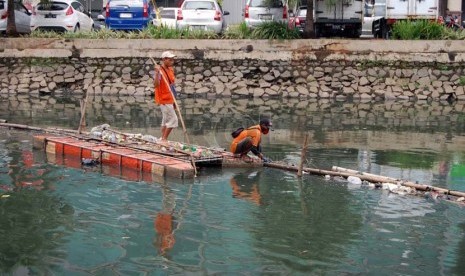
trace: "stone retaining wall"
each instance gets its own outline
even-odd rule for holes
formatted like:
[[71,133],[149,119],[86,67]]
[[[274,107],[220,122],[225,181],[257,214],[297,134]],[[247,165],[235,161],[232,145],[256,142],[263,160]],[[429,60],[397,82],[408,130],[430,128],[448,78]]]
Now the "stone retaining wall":
[[[249,41],[216,42],[200,41],[202,48],[195,46],[195,41],[156,41],[155,46],[136,39],[133,45],[130,41],[112,41],[116,43],[97,41],[24,40],[0,39],[0,74],[0,94],[29,93],[88,93],[98,95],[121,95],[148,96],[153,95],[152,64],[148,56],[159,56],[160,52],[167,49],[174,51],[179,57],[176,63],[177,89],[181,95],[200,97],[260,97],[329,98],[343,101],[353,99],[371,100],[394,99],[425,100],[465,100],[465,75],[463,62],[465,55],[465,45],[453,42],[409,42],[413,45],[392,41],[358,41],[306,40],[283,42]],[[105,58],[94,57],[101,53]]]

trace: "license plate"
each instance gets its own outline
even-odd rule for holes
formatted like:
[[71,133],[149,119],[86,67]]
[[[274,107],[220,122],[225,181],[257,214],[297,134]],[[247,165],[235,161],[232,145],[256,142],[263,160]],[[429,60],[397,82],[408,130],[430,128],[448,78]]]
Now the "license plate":
[[192,25],[191,28],[193,30],[205,30],[205,26],[203,25]]
[[332,28],[334,30],[340,30],[341,29],[341,25],[333,25]]
[[132,18],[132,14],[130,13],[121,13],[120,16],[120,18]]
[[45,14],[45,16],[43,17],[48,18],[56,18],[56,15],[54,14]]
[[264,20],[272,20],[272,16],[271,14],[267,14],[265,15],[259,15],[259,19]]

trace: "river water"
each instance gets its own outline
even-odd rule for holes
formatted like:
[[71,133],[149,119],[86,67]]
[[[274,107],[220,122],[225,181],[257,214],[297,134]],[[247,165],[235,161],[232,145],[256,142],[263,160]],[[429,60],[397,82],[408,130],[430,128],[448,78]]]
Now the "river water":
[[[243,274],[340,275],[355,274],[390,275],[465,275],[465,206],[450,201],[420,196],[400,195],[349,183],[345,180],[306,175],[300,179],[293,173],[268,168],[242,169],[203,168],[195,180],[164,179],[149,183],[130,181],[123,177],[115,177],[91,168],[74,169],[49,163],[43,151],[32,149],[32,132],[2,129],[0,136],[0,275],[102,275]],[[263,151],[272,159],[297,164],[305,134],[311,134],[306,166],[327,169],[333,165],[465,191],[465,109],[463,103],[413,102],[354,103],[323,101],[274,99],[182,99],[180,103],[190,139],[200,145],[228,148],[232,129],[256,123],[261,117],[272,117],[275,130],[263,138]],[[10,122],[45,127],[77,128],[80,117],[80,96],[43,96],[17,95],[4,97],[0,102],[0,118]],[[123,131],[159,135],[160,113],[150,98],[96,97],[89,99],[86,109],[86,120],[89,127],[104,123]],[[180,127],[172,133],[171,140],[183,141],[183,134]]]

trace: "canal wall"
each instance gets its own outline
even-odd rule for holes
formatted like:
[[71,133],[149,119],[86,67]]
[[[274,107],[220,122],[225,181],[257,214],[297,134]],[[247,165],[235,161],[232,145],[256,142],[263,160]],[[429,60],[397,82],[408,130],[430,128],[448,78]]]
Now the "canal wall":
[[175,69],[177,76],[177,89],[182,96],[205,97],[278,97],[306,99],[312,98],[344,100],[372,100],[395,99],[422,100],[465,100],[465,43],[458,41],[330,40],[332,39],[279,41],[251,40],[122,40],[50,39],[2,38],[0,42],[0,95],[23,93],[33,94],[88,93],[93,95],[148,96],[153,95],[153,66],[149,57],[159,57],[164,50],[172,50],[177,56]]
[[[428,149],[433,152],[446,151],[457,152],[465,147],[465,123],[462,115],[465,111],[465,102],[461,101],[450,104],[437,101],[430,102],[418,101],[348,102],[335,102],[328,99],[298,99],[294,98],[274,99],[255,98],[251,99],[218,98],[214,99],[194,98],[184,98],[179,101],[188,130],[190,141],[196,144],[213,147],[228,147],[231,141],[230,132],[240,126],[252,125],[257,122],[260,116],[265,116],[280,119],[273,120],[275,130],[262,138],[264,144],[292,144],[301,145],[306,133],[310,133],[312,147],[394,150]],[[97,125],[108,123],[114,128],[124,132],[151,134],[159,138],[161,114],[150,97],[117,96],[113,97],[101,96],[89,96],[86,113],[87,130]],[[48,95],[11,94],[0,102],[0,119],[6,119],[12,122],[40,127],[57,127],[71,129],[77,129],[81,119],[80,104],[83,94],[72,97],[59,97]],[[174,141],[183,141],[184,135],[181,129],[176,129],[171,134]],[[254,118],[243,114],[256,114]],[[361,136],[360,129],[364,129]]]

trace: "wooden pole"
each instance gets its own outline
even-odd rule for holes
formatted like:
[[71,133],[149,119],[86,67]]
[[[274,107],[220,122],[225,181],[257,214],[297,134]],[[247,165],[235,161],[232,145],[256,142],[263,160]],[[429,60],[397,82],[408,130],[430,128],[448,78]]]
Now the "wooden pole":
[[299,164],[298,174],[297,172],[298,177],[302,177],[303,171],[303,166],[306,158],[306,154],[308,145],[308,139],[309,135],[308,132],[305,136],[305,137],[301,153],[300,166]]
[[332,169],[338,172],[352,175],[358,177],[363,180],[365,178],[369,178],[378,180],[377,182],[381,183],[385,182],[394,183],[400,183],[400,185],[417,189],[423,191],[434,191],[443,194],[456,196],[461,197],[465,197],[465,192],[456,191],[437,187],[429,185],[416,183],[410,181],[406,181],[399,179],[372,174],[366,173],[361,172],[353,170],[337,167],[333,167]]
[[[392,178],[370,174],[366,174],[351,173],[350,170],[345,172],[335,171],[331,171],[318,169],[308,168],[303,168],[303,171],[307,172],[311,174],[320,175],[325,175],[345,177],[354,176],[358,177],[362,180],[365,180],[372,183],[382,183],[386,182],[393,183],[399,183],[403,186],[414,188],[421,191],[432,191],[437,192],[442,194],[451,195],[459,197],[465,197],[465,192],[450,190],[429,185],[420,184],[409,181],[404,181]],[[285,165],[274,163],[264,163],[264,166],[279,169],[290,171],[298,171],[298,167],[295,166]]]
[[0,123],[0,127],[14,128],[16,129],[33,131],[46,132],[51,133],[62,134],[66,133],[67,135],[72,134],[77,134],[76,130],[63,129],[57,128],[46,128],[34,127],[26,125],[9,123]]
[[78,128],[78,134],[81,134],[83,129],[84,129],[86,124],[85,119],[86,108],[88,96],[86,92],[86,96],[85,99],[80,101],[81,116],[80,120],[80,124]]
[[[188,144],[191,144],[188,136],[187,132],[182,115],[180,111],[180,109],[175,96],[169,85],[169,83],[166,79],[164,75],[160,72],[161,75],[164,81],[168,84],[168,88],[173,98],[176,110],[178,114],[182,125],[185,138]],[[195,165],[195,161],[192,154],[190,154],[192,165],[194,168],[194,177],[198,176],[197,175],[197,170]],[[149,57],[154,65],[155,67],[157,64],[155,60],[154,60],[152,56],[149,55]]]

